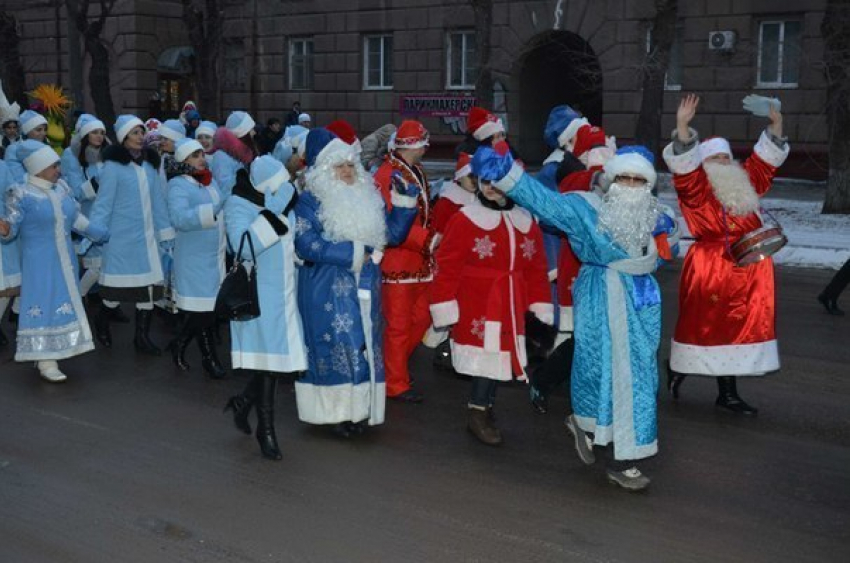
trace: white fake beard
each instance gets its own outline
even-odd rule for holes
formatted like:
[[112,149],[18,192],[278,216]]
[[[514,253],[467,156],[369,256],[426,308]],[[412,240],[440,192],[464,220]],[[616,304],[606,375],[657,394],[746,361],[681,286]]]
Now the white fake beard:
[[606,233],[632,257],[639,257],[643,255],[643,249],[648,246],[651,234],[656,224],[658,212],[658,205],[657,198],[653,196],[649,186],[641,188],[627,187],[612,183],[603,198],[603,203],[599,211],[599,229]]
[[359,163],[357,163],[357,181],[351,185],[337,179],[335,170],[328,164],[314,168],[306,173],[306,189],[315,195],[321,205],[317,217],[324,227],[324,237],[333,242],[356,241],[382,250],[386,245],[386,225],[384,201],[371,179]]
[[710,183],[714,194],[722,206],[733,216],[742,217],[755,212],[759,209],[759,199],[746,171],[738,161],[733,161],[727,165],[709,162],[703,163],[703,168]]

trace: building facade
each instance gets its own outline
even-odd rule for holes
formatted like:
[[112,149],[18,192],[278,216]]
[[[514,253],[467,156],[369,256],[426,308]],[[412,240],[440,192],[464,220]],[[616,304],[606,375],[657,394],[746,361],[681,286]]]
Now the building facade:
[[[319,125],[342,116],[363,134],[408,116],[421,118],[439,145],[456,143],[465,125],[463,114],[473,97],[480,43],[472,7],[464,1],[424,0],[220,0],[224,21],[220,64],[221,114],[237,109],[252,110],[260,120],[285,114],[296,99]],[[787,134],[794,144],[797,174],[814,178],[826,177],[826,80],[823,70],[823,42],[820,31],[826,0],[679,0],[678,23],[664,100],[663,131],[672,130],[680,92],[697,92],[704,98],[695,125],[704,134],[726,135],[736,147],[750,146],[766,122],[743,112],[741,101],[749,92],[781,98]],[[493,1],[490,60],[494,76],[494,109],[507,120],[509,134],[527,161],[539,161],[545,154],[541,132],[550,107],[562,103],[572,104],[621,140],[633,138],[641,101],[641,81],[655,13],[653,0],[577,0]],[[178,0],[118,0],[105,32],[113,57],[112,91],[117,110],[148,114],[151,97],[158,91],[169,111],[193,95],[192,54]],[[70,83],[64,10],[56,2],[35,0],[20,8],[8,1],[4,9],[18,18],[29,87],[46,80]]]

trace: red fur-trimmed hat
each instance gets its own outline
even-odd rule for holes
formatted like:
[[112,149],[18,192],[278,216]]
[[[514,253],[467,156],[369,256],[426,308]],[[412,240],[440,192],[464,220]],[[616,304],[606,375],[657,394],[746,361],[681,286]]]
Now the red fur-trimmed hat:
[[419,121],[413,120],[406,120],[402,122],[397,131],[393,143],[393,149],[414,149],[429,146],[429,133],[425,127]]
[[504,125],[501,120],[495,115],[486,109],[475,106],[470,111],[467,120],[467,130],[476,140],[481,141],[490,137],[499,132],[505,133]]
[[350,123],[342,119],[339,119],[332,122],[326,126],[326,129],[330,131],[347,144],[352,145],[358,140],[357,133]]
[[459,180],[463,177],[468,176],[472,173],[471,162],[471,155],[467,153],[462,152],[459,156],[456,165],[456,169],[454,177],[455,181]]
[[601,127],[585,125],[578,130],[573,150],[573,154],[578,157],[596,147],[602,147],[606,145],[606,138],[604,130]]

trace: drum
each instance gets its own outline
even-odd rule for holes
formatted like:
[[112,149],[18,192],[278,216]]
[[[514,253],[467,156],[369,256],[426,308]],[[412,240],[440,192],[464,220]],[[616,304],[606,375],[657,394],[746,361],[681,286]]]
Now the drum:
[[759,262],[773,255],[785,246],[788,240],[779,224],[768,224],[745,235],[737,242],[730,247],[732,257],[737,266],[744,266]]

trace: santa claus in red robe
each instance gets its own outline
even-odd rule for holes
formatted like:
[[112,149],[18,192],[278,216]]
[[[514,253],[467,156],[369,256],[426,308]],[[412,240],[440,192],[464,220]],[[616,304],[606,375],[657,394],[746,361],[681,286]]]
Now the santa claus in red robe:
[[776,106],[771,106],[769,126],[761,135],[751,156],[742,164],[733,160],[729,143],[725,139],[711,138],[699,144],[697,134],[689,125],[695,114],[700,99],[694,95],[687,95],[681,102],[677,112],[677,127],[672,141],[662,153],[671,172],[683,216],[695,240],[684,261],[680,283],[679,315],[672,343],[668,387],[676,398],[679,386],[687,374],[717,377],[719,392],[716,404],[737,413],[754,415],[758,410],[741,399],[737,392],[736,377],[757,376],[778,370],[780,366],[775,329],[775,293],[773,264],[770,257],[753,264],[737,266],[730,248],[745,235],[762,227],[763,219],[759,200],[770,188],[777,169],[787,157],[790,148],[782,135],[782,116]]

